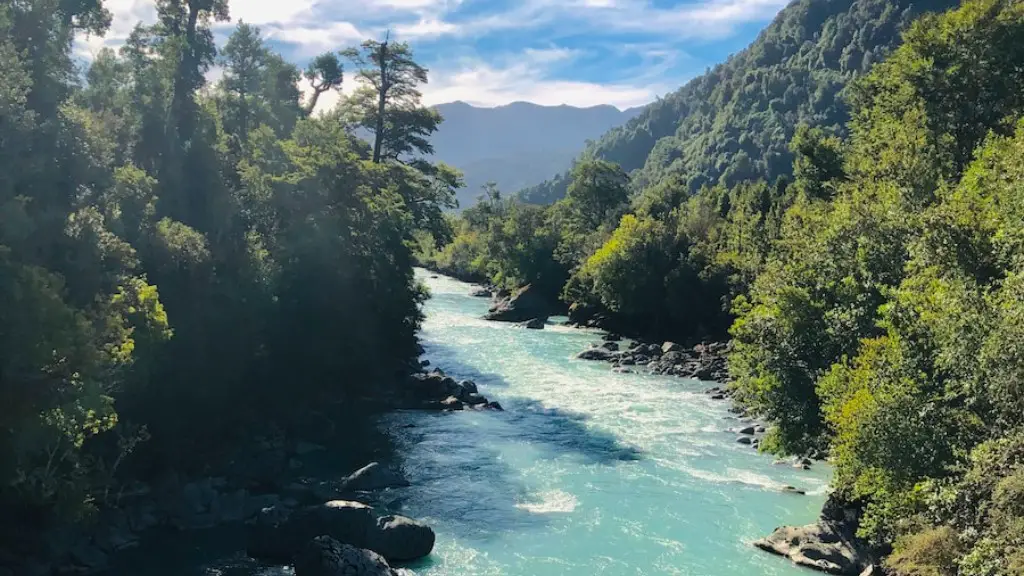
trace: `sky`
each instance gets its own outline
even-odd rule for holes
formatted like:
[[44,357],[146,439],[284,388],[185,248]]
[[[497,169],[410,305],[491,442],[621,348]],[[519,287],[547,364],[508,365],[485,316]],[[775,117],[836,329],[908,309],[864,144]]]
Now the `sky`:
[[[229,0],[232,22],[218,24],[215,32],[221,44],[240,19],[258,26],[272,48],[302,67],[316,54],[353,46],[368,38],[382,40],[388,32],[392,39],[409,43],[418,61],[430,70],[428,85],[423,90],[425,103],[431,105],[460,100],[479,106],[499,106],[520,100],[545,105],[590,106],[609,103],[621,109],[646,104],[670,92],[748,44],[784,5],[786,0]],[[155,17],[154,0],[104,0],[115,19],[105,38],[85,38],[78,44],[79,54],[86,59],[104,46],[119,46],[137,22],[151,23]],[[318,109],[331,106],[338,97],[326,95]],[[215,80],[219,72],[214,68],[209,75]]]

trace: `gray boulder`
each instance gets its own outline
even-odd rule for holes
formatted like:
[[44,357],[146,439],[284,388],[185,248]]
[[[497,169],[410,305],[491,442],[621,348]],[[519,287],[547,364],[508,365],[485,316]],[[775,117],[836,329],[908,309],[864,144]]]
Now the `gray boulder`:
[[472,394],[478,393],[479,391],[476,383],[470,380],[463,380],[459,382],[459,386],[464,389],[467,393]]
[[661,360],[668,363],[677,365],[687,362],[689,358],[683,352],[679,351],[671,351],[663,354]]
[[508,299],[500,300],[484,318],[488,320],[511,322],[524,322],[538,318],[546,318],[550,312],[550,306],[544,297],[540,295],[538,290],[528,285],[514,292]]
[[465,403],[471,406],[486,404],[488,403],[487,399],[479,394],[475,393],[473,394],[469,394],[465,399]]
[[480,288],[471,291],[469,295],[472,297],[489,298],[492,296],[492,292],[485,288]]
[[535,318],[519,324],[517,325],[528,329],[539,330],[545,327],[545,318]]
[[372,531],[367,542],[367,547],[381,554],[390,561],[410,561],[429,555],[433,548],[435,541],[435,533],[430,527],[419,521],[402,516],[389,515],[378,518],[376,525],[376,530]]
[[679,344],[672,342],[667,341],[662,344],[661,349],[662,353],[665,354],[672,352],[684,352],[684,347]]
[[295,576],[393,576],[397,574],[382,556],[372,551],[341,543],[328,536],[318,536],[303,547],[294,560]]
[[860,553],[853,542],[840,533],[832,524],[820,522],[815,524],[799,527],[786,526],[777,528],[771,535],[754,543],[756,547],[774,554],[787,557],[799,565],[833,574],[857,576],[870,564],[870,560]]
[[754,426],[748,426],[739,430],[739,433],[742,434],[747,435],[751,435],[755,434],[755,430],[756,430]]
[[614,352],[619,350],[619,343],[612,341],[606,341],[601,344],[600,347],[606,350]]
[[592,349],[585,350],[576,355],[577,359],[597,361],[610,361],[615,357],[611,351],[601,348],[590,348]]
[[355,547],[373,550],[389,560],[410,560],[430,554],[434,541],[432,529],[417,521],[399,516],[385,516],[378,519],[371,507],[358,502],[336,500],[290,512],[277,508],[265,509],[256,520],[249,533],[248,554],[254,558],[276,563],[288,563],[309,542],[318,536],[328,536],[338,541]]
[[341,490],[346,491],[369,491],[387,488],[402,487],[409,486],[409,482],[404,478],[400,472],[391,467],[381,465],[379,462],[372,462],[352,473],[341,481]]
[[742,436],[736,439],[737,443],[745,445],[752,445],[753,441],[752,437],[746,436]]

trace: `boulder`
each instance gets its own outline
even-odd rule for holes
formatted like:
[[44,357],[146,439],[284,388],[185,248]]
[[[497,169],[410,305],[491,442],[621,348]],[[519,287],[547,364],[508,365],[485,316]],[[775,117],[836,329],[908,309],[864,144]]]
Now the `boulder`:
[[689,357],[684,353],[680,351],[670,351],[662,355],[661,360],[668,363],[676,365],[683,364],[689,360]]
[[535,318],[519,324],[518,326],[529,329],[538,330],[545,328],[545,318]]
[[394,576],[398,573],[391,568],[382,556],[372,551],[341,543],[328,536],[318,536],[305,545],[294,559],[294,572],[296,576]]
[[742,436],[736,439],[737,443],[745,445],[752,445],[753,441],[752,437],[746,436]]
[[504,411],[503,407],[498,402],[494,401],[490,402],[488,402],[485,406],[487,407],[486,408],[498,411]]
[[619,343],[612,341],[604,341],[599,347],[609,351],[615,352],[619,350]]
[[488,298],[492,297],[493,293],[489,290],[485,288],[473,289],[469,294],[471,297]]
[[399,471],[391,467],[381,465],[379,462],[372,462],[352,473],[341,481],[341,490],[346,491],[369,491],[387,488],[402,487],[409,486],[409,482],[405,479]]
[[460,400],[454,396],[450,396],[439,402],[439,408],[442,410],[453,411],[462,410],[464,407],[464,403]]
[[597,361],[609,361],[613,359],[614,355],[611,351],[601,348],[593,348],[580,352],[576,357],[577,359]]
[[662,344],[661,349],[662,353],[665,354],[672,352],[684,352],[684,347],[679,344],[672,342],[667,341]]
[[488,320],[511,322],[525,322],[529,320],[540,318],[546,318],[550,312],[550,307],[546,299],[531,285],[527,285],[514,293],[508,298],[497,303],[491,311],[484,318]]
[[474,394],[479,392],[478,388],[476,383],[470,380],[461,380],[458,384],[461,388],[465,390],[469,394]]
[[278,507],[264,509],[250,528],[247,551],[254,558],[274,563],[289,563],[304,545],[318,536],[328,536],[340,542],[359,548],[374,550],[390,560],[410,560],[429,554],[434,542],[433,531],[423,523],[400,516],[385,516],[378,519],[371,507],[358,502],[336,500],[291,511]]
[[251,528],[247,548],[249,555],[258,559],[276,563],[289,563],[302,546],[317,536],[325,535],[358,547],[364,547],[371,531],[375,529],[376,521],[372,508],[362,503],[336,500],[290,512],[286,509],[278,507],[263,510]]
[[753,426],[748,426],[739,430],[739,433],[742,434],[747,435],[751,435],[755,434],[755,427]]
[[473,393],[468,395],[465,399],[465,403],[471,406],[487,404],[488,402],[486,398],[481,395],[477,393]]
[[430,527],[423,523],[403,516],[389,515],[377,519],[376,530],[372,531],[367,542],[367,547],[381,554],[390,561],[410,561],[429,555],[433,548],[435,541],[435,533]]
[[602,340],[610,342],[617,342],[622,341],[623,337],[620,335],[613,333],[609,333],[602,336]]
[[860,554],[852,543],[829,524],[820,522],[816,524],[799,527],[784,526],[778,528],[766,538],[755,541],[754,545],[763,550],[788,558],[799,565],[833,574],[857,576],[871,563]]

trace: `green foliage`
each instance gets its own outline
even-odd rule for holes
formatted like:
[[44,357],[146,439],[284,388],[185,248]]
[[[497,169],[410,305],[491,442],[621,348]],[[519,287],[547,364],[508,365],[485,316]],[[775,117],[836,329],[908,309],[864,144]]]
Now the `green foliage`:
[[[571,174],[532,191],[531,201],[558,199],[532,227],[556,236],[554,255],[570,276],[561,293],[571,311],[598,311],[610,329],[681,340],[722,336],[733,313],[730,367],[736,400],[774,424],[761,449],[781,453],[827,453],[834,463],[836,493],[861,508],[859,535],[889,556],[886,569],[900,576],[1002,576],[1024,574],[1024,194],[1024,55],[1024,6],[1013,0],[968,0],[956,10],[911,21],[917,10],[946,7],[945,2],[911,6],[892,2],[831,3],[808,0],[790,5],[749,49],[646,110],[640,117],[596,143]],[[490,235],[527,209],[493,198],[455,223],[456,242],[444,248],[473,270],[491,272],[516,261],[509,250],[490,250]],[[845,89],[850,110],[835,95]]]
[[[104,504],[122,482],[171,469],[189,471],[218,462],[259,429],[296,427],[310,412],[373,395],[388,387],[413,358],[423,293],[413,280],[409,245],[416,227],[445,230],[441,209],[449,205],[460,176],[449,167],[422,162],[407,166],[390,156],[375,164],[369,149],[338,120],[352,111],[306,119],[297,85],[299,70],[268,49],[257,28],[240,23],[222,52],[223,80],[206,90],[205,74],[217,59],[212,26],[229,15],[226,1],[159,0],[157,24],[137,27],[119,53],[102,51],[80,80],[70,54],[76,32],[102,33],[111,18],[98,1],[43,1],[0,5],[0,249],[0,480],[0,506],[41,521],[21,532],[65,524]],[[342,80],[337,56],[315,60],[311,70],[317,85],[336,89]],[[391,133],[387,150],[417,150],[436,122],[416,132]],[[404,99],[405,113],[424,115],[416,100]]]
[[[638,190],[675,178],[686,194],[694,194],[706,185],[722,184],[730,187],[742,181],[761,179],[770,182],[792,174],[795,158],[789,147],[798,127],[804,124],[841,132],[850,116],[842,95],[851,81],[869,70],[872,64],[883,60],[900,42],[900,34],[922,12],[946,10],[957,3],[946,0],[919,2],[884,0],[856,1],[800,0],[787,6],[751,45],[665,97],[647,106],[639,116],[605,134],[585,151],[582,158],[596,158],[616,163],[632,175]],[[564,175],[521,192],[525,202],[550,203],[564,196],[569,180]],[[1003,62],[1019,62],[1010,57]]]

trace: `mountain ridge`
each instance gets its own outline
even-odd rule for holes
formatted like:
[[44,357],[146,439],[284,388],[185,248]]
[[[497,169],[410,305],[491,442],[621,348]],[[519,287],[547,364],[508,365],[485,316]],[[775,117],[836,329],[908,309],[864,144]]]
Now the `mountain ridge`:
[[437,132],[430,137],[435,151],[431,158],[442,161],[463,171],[466,185],[458,194],[460,209],[471,205],[482,192],[483,185],[490,181],[495,181],[500,189],[508,193],[538,184],[547,178],[571,167],[573,159],[586,148],[589,141],[599,137],[610,129],[621,125],[640,113],[642,107],[621,110],[611,104],[577,107],[564,104],[552,106],[520,101],[494,107],[479,107],[460,100],[433,106],[444,118]]

